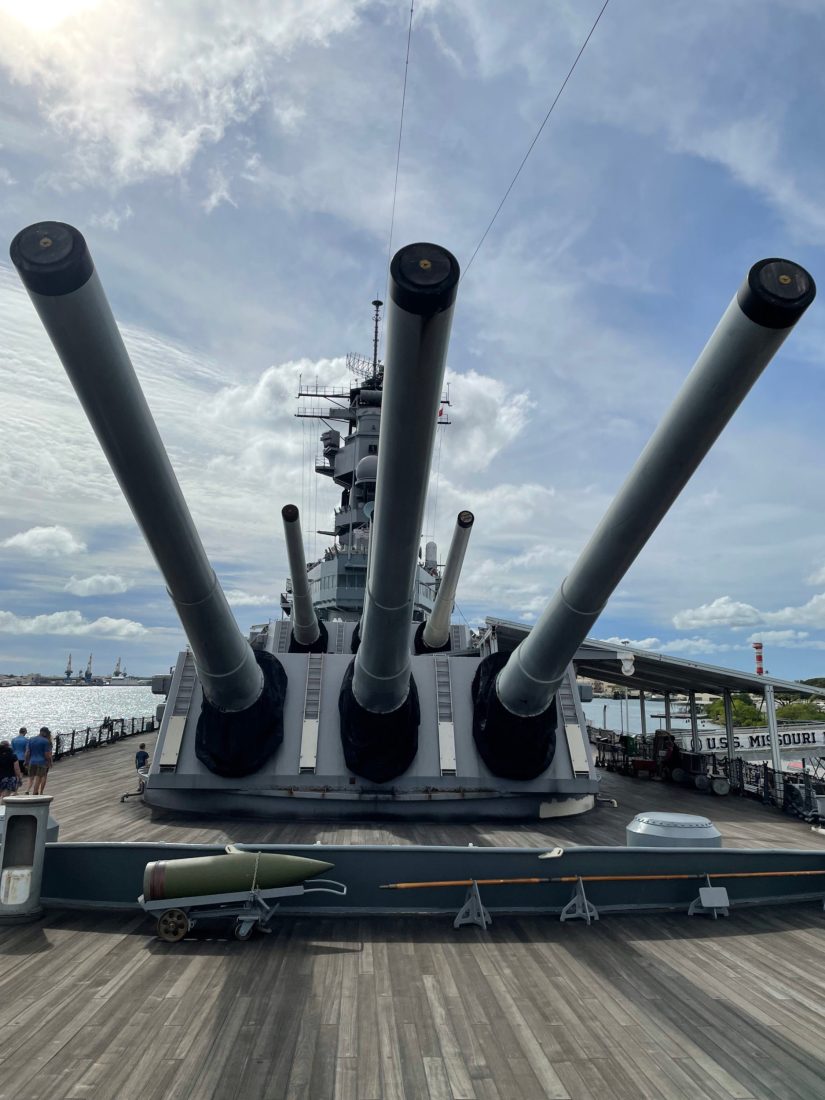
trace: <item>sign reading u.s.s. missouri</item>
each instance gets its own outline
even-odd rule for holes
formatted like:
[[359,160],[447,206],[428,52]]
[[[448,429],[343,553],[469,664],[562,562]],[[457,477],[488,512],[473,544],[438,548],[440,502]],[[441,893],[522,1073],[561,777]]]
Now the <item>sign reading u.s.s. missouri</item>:
[[[825,756],[825,726],[780,727],[778,735],[781,755],[791,759],[812,756]],[[765,727],[738,728],[734,734],[733,744],[735,756],[762,758],[770,755],[772,738]],[[711,733],[701,733],[699,737],[700,752],[727,754],[727,735],[723,730]],[[690,732],[679,731],[677,737],[684,748],[691,748]]]

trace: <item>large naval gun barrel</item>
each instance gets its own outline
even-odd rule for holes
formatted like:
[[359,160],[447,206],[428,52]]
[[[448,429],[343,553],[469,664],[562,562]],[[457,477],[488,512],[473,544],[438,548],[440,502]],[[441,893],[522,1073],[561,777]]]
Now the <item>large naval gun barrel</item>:
[[401,774],[411,763],[417,749],[419,715],[417,695],[412,675],[409,635],[413,609],[413,593],[429,474],[460,267],[451,253],[434,244],[420,243],[407,246],[394,255],[390,269],[390,299],[386,314],[387,334],[375,504],[372,522],[368,572],[358,651],[342,688],[340,700],[342,739],[347,767],[364,777],[380,783]]
[[553,699],[568,665],[620,581],[767,364],[815,296],[814,280],[801,266],[783,259],[766,259],[754,265],[714,331],[672,405],[651,438],[585,549],[531,632],[510,655],[505,664],[481,666],[475,685],[474,737],[485,762],[496,774],[519,778],[535,777],[551,762],[555,740]]
[[450,621],[459,579],[474,520],[473,512],[462,510],[457,517],[456,524],[432,612],[416,639],[417,647],[422,653],[442,650],[449,647],[450,629]]
[[292,632],[290,652],[326,652],[327,629],[320,623],[315,612],[309,585],[300,520],[299,510],[295,504],[287,504],[282,509],[282,515],[292,588],[291,616]]
[[[71,226],[54,221],[32,225],[15,235],[10,255],[64,367],[160,569],[191,646],[204,695],[210,746],[204,745],[199,727],[198,756],[219,774],[243,775],[258,768],[280,742],[283,731],[270,728],[273,715],[267,688],[268,654],[256,655],[240,631],[206,555],[137,378],[82,234]],[[240,715],[239,728],[232,734],[225,726]],[[274,674],[283,688],[281,665]],[[263,725],[256,733],[256,716]]]

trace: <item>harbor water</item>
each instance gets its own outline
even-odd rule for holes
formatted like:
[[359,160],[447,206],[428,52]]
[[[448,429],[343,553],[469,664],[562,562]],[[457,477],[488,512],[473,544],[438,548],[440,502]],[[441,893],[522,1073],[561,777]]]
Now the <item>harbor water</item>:
[[31,735],[44,725],[54,733],[69,733],[72,729],[98,728],[105,717],[127,719],[154,716],[156,705],[164,700],[152,694],[148,686],[74,686],[21,686],[7,687],[0,690],[0,737],[9,738],[16,735],[21,726],[25,726]]
[[[591,702],[582,704],[588,722],[597,727],[610,729],[618,733],[640,734],[642,730],[640,702],[638,698],[619,699],[607,698],[594,698]],[[655,730],[665,728],[664,703],[662,699],[653,699],[645,698],[645,714],[648,734],[652,735]],[[671,728],[676,732],[690,730],[689,717],[682,712],[682,706],[674,704],[671,717]],[[700,717],[698,723],[700,732],[710,732],[719,728],[712,722]]]
[[[69,732],[73,729],[97,728],[105,717],[126,718],[154,715],[157,704],[163,701],[162,697],[154,696],[148,686],[17,686],[0,689],[0,737],[7,738],[15,735],[21,726],[26,726],[31,734],[45,724],[54,732]],[[637,734],[642,733],[639,698],[620,699],[594,698],[592,702],[582,704],[588,721],[598,727]],[[664,705],[661,699],[645,699],[645,708],[648,734],[664,726]],[[689,720],[683,714],[674,714],[672,720],[673,730],[689,730]],[[699,730],[710,732],[717,728],[712,722],[700,719]]]

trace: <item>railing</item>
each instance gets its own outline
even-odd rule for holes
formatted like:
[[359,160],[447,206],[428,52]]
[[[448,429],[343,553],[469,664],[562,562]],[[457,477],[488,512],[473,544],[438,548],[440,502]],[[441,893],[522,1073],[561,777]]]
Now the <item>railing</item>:
[[774,805],[792,814],[808,819],[818,816],[817,796],[825,796],[825,778],[805,772],[776,772],[768,762],[752,763],[737,757],[733,762],[733,767],[728,769],[726,760],[722,761],[722,766],[726,772],[730,771],[729,778],[732,786],[740,795],[755,798],[766,804]]
[[80,752],[116,742],[125,738],[153,732],[158,728],[154,716],[143,716],[129,719],[124,718],[112,719],[95,727],[89,727],[73,730],[69,733],[57,733],[53,735],[53,760],[57,761],[66,756],[72,756]]
[[[741,757],[729,761],[725,753],[696,753],[681,749],[680,758],[672,772],[674,781],[681,770],[681,782],[692,782],[700,790],[708,790],[708,781],[718,777],[726,778],[732,792],[782,809],[786,812],[810,821],[821,819],[819,796],[825,798],[825,758],[821,759],[816,771],[775,771],[769,762],[753,762]],[[623,735],[588,724],[589,739],[597,751],[596,767],[628,775],[652,772],[667,779],[663,760],[654,760],[653,738],[639,735]]]

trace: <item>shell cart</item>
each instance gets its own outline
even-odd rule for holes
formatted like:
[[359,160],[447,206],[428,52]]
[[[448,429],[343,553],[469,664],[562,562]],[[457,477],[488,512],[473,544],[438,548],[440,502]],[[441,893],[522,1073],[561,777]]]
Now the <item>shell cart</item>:
[[144,911],[155,917],[158,938],[169,943],[181,941],[200,921],[234,919],[234,937],[242,941],[247,940],[255,927],[262,931],[269,931],[269,925],[283,898],[301,896],[308,893],[319,892],[331,893],[341,897],[347,894],[347,885],[334,880],[314,879],[308,885],[302,884],[266,889],[254,889],[230,893],[218,893],[199,896],[162,899],[147,901],[142,893],[137,900]]

